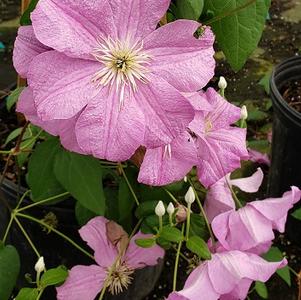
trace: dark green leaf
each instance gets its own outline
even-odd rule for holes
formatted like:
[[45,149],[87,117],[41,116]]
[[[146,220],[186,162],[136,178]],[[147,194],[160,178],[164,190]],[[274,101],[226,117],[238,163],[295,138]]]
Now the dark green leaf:
[[63,266],[59,266],[59,267],[52,269],[49,270],[44,273],[41,278],[41,283],[43,287],[45,287],[53,285],[58,285],[63,283],[66,279],[68,275],[68,270]]
[[158,237],[156,240],[157,244],[159,245],[166,250],[170,249],[172,244],[170,244],[172,243],[162,238]]
[[160,234],[160,238],[164,239],[171,242],[179,242],[183,240],[183,235],[181,231],[175,227],[168,226],[164,226],[161,231]]
[[295,218],[299,220],[301,220],[301,208],[299,208],[295,210],[291,215]]
[[27,9],[24,13],[21,18],[20,23],[23,27],[25,25],[29,25],[33,24],[31,22],[30,15],[31,13],[35,8],[39,0],[31,0],[29,5]]
[[269,96],[270,92],[270,83],[271,71],[270,71],[264,75],[259,82],[259,86],[260,84],[264,89],[265,91]]
[[5,300],[9,299],[16,282],[20,269],[20,258],[18,253],[16,249],[12,245],[4,246],[0,241],[0,299]]
[[[283,255],[281,251],[276,247],[271,247],[269,251],[265,254],[263,256],[267,261],[271,262],[275,262],[280,261],[283,259]],[[288,266],[283,267],[285,268],[278,269],[276,273],[289,285],[287,286],[291,286],[291,279],[290,272]]]
[[268,299],[268,291],[266,285],[262,282],[256,281],[255,284],[255,289],[257,293],[260,297],[264,299]]
[[18,294],[15,300],[36,300],[39,294],[38,289],[34,288],[22,288]]
[[140,198],[142,202],[149,201],[157,201],[161,200],[163,201],[168,197],[164,188],[160,187],[153,187],[141,184],[139,186],[139,200]]
[[21,134],[22,130],[22,128],[18,128],[14,130],[8,135],[8,137],[6,139],[4,146],[5,146],[9,143],[15,139]]
[[200,16],[202,13],[204,5],[204,0],[176,0],[176,9],[175,14],[177,19],[185,19],[198,20]]
[[266,119],[269,115],[266,113],[257,109],[254,109],[256,110],[250,111],[248,113],[248,119],[246,120],[251,121],[262,121]]
[[99,215],[104,215],[105,211],[105,199],[102,182],[102,168],[100,162],[95,158],[65,151],[62,151],[57,154],[54,169],[55,174],[58,180],[65,189],[86,208]]
[[191,251],[196,254],[201,258],[209,260],[210,258],[211,260],[211,254],[206,243],[203,239],[198,236],[191,236],[186,243],[187,248]]
[[137,208],[135,214],[138,219],[151,215],[154,215],[155,211],[155,208],[158,203],[158,201],[148,201],[146,202],[142,202]]
[[156,243],[156,239],[154,238],[150,238],[146,239],[136,239],[135,242],[139,247],[145,248],[149,248],[155,245]]
[[31,190],[32,194],[32,200],[36,202],[65,192],[65,190],[56,178],[54,171],[54,167],[56,156],[59,152],[63,151],[58,140],[53,138],[46,141],[38,145],[35,150],[31,156],[29,161],[28,168],[27,182]]
[[88,221],[96,216],[96,214],[80,204],[80,202],[76,202],[75,210],[75,214],[78,224],[81,226],[85,225]]
[[208,240],[209,237],[209,233],[204,219],[201,215],[197,214],[191,214],[190,230],[189,235],[192,236],[198,236],[204,239],[204,240]]
[[13,105],[16,104],[22,91],[24,90],[24,87],[20,87],[11,92],[11,94],[7,97],[6,104],[7,110],[10,111]]
[[30,152],[33,148],[36,142],[36,138],[35,137],[31,137],[31,138],[25,140],[21,142],[20,147],[25,152],[21,152],[17,157],[17,160],[19,167],[22,167],[25,162],[27,161],[28,157],[30,154]]
[[207,0],[206,3],[207,9],[212,10],[215,16],[214,22],[210,23],[215,33],[218,44],[222,49],[232,68],[236,71],[242,68],[247,59],[256,47],[261,37],[270,4],[270,0],[258,0],[254,1],[244,0]]

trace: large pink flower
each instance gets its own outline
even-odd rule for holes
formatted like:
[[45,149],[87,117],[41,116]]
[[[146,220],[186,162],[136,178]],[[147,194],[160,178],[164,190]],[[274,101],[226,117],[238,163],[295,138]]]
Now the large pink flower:
[[245,299],[251,284],[254,280],[266,282],[277,269],[285,266],[287,262],[285,259],[279,262],[269,263],[255,254],[245,253],[238,251],[230,251],[211,255],[212,259],[203,263],[199,266],[191,273],[186,282],[183,290],[170,294],[167,300],[197,300],[201,299],[212,300],[230,300]]
[[207,193],[204,206],[205,211],[208,218],[210,222],[218,215],[227,211],[235,209],[235,203],[233,199],[232,194],[230,187],[235,186],[241,190],[248,193],[253,193],[257,192],[263,180],[264,175],[262,171],[259,167],[256,172],[252,176],[243,178],[235,179],[231,179],[229,174],[228,174],[210,187]]
[[[148,236],[141,233],[134,235],[125,251],[122,247],[125,245],[119,237],[120,231],[122,235],[122,230],[117,224],[117,233],[109,235],[108,226],[109,221],[103,217],[95,217],[79,230],[81,236],[95,252],[94,255],[97,265],[83,266],[76,266],[72,268],[66,281],[63,285],[57,288],[57,300],[94,300],[97,295],[101,290],[106,279],[108,290],[116,294],[127,288],[131,281],[134,270],[143,268],[147,266],[152,266],[157,264],[159,258],[164,257],[164,250],[157,245],[150,248],[140,248],[135,244],[135,240],[139,238],[144,238]],[[112,278],[107,278],[111,270]],[[116,241],[114,238],[116,235]]]
[[285,192],[281,198],[271,198],[263,200],[255,201],[249,203],[244,207],[237,210],[230,210],[215,217],[212,222],[212,229],[220,244],[225,250],[238,250],[261,254],[268,250],[274,237],[274,233],[273,230],[284,232],[288,210],[292,208],[294,204],[300,200],[301,195],[301,191],[299,188],[292,186],[291,191]]
[[203,185],[207,187],[213,184],[227,174],[240,166],[240,160],[248,157],[246,146],[246,130],[230,126],[235,122],[240,119],[240,109],[223,99],[214,89],[210,88],[205,92],[200,93],[199,99],[200,107],[203,102],[204,109],[196,108],[195,100],[193,104],[196,111],[194,119],[189,125],[188,131],[173,140],[169,146],[170,152],[166,154],[166,146],[160,148],[147,150],[145,157],[140,170],[139,181],[151,185],[164,185],[183,178],[193,166],[197,166],[199,178]]
[[100,158],[116,161],[128,159],[140,145],[152,148],[168,144],[184,130],[193,117],[193,109],[182,92],[193,92],[205,86],[213,75],[215,63],[213,57],[213,34],[207,27],[200,38],[196,39],[194,35],[200,24],[193,21],[180,20],[156,29],[157,23],[167,10],[170,0],[141,0],[137,1],[105,0],[86,1],[72,0],[40,0],[35,10],[31,15],[33,30],[38,41],[36,54],[41,53],[31,61],[22,59],[28,48],[32,46],[18,40],[18,46],[14,56],[15,65],[22,75],[26,75],[33,95],[38,117],[44,121],[61,120],[69,120],[76,116],[75,129],[76,138],[82,151]]

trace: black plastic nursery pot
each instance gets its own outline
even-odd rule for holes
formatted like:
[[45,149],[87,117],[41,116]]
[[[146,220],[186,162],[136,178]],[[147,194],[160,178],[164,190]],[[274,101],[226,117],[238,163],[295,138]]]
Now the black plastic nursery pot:
[[[75,265],[82,264],[86,265],[95,264],[95,261],[90,259],[63,239],[52,232],[48,232],[38,224],[25,219],[19,218],[22,225],[42,256],[44,256],[45,262],[48,269],[63,264],[69,269]],[[79,226],[76,220],[74,212],[74,199],[68,199],[63,202],[55,205],[45,206],[38,206],[25,212],[36,218],[42,219],[46,216],[50,217],[50,221],[54,215],[57,222],[57,229],[69,237],[85,249],[89,250],[89,248],[81,239],[78,233]],[[108,295],[104,299],[111,300],[143,300],[153,289],[160,276],[163,266],[163,260],[161,260],[157,266],[144,268],[135,272],[133,281],[128,290],[116,296]],[[37,258],[35,254],[17,225],[14,223],[8,236],[7,243],[15,246],[19,253],[21,260],[21,269],[16,288],[17,290],[25,286],[30,286],[23,276],[27,273],[32,274],[33,281],[35,278],[35,273],[34,268]],[[0,189],[0,197],[3,197],[13,209],[17,203],[18,186],[9,180],[5,180]],[[10,214],[4,205],[0,200],[0,236],[3,237],[5,230],[10,218]],[[56,294],[53,288],[48,288],[42,296],[41,300],[56,300]],[[29,200],[25,199],[23,205],[30,204]],[[24,188],[21,188],[20,195],[24,192]]]
[[[273,128],[272,147],[271,166],[269,175],[268,190],[269,197],[279,197],[293,185],[297,186],[301,189],[301,113],[291,107],[283,97],[281,93],[285,85],[289,82],[297,80],[301,80],[301,56],[295,56],[284,61],[275,68],[272,74],[270,82],[270,90],[273,106],[274,113],[273,118]],[[301,229],[296,231],[296,227],[300,226],[301,223],[294,218],[290,217],[287,224],[287,230],[291,239],[301,244]]]

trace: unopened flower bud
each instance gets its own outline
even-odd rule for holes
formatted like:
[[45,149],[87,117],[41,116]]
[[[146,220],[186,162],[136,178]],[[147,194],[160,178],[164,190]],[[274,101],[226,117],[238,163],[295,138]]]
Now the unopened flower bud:
[[165,207],[162,201],[160,200],[155,208],[155,212],[157,216],[161,217],[164,216],[166,209],[165,211]]
[[248,113],[247,109],[245,105],[244,104],[241,108],[241,118],[242,120],[246,120],[248,117]]
[[188,180],[186,175],[184,178],[184,179],[185,184]]
[[181,223],[185,221],[187,217],[187,208],[183,205],[178,205],[177,208],[176,217],[176,221],[177,223]]
[[227,87],[227,83],[226,79],[222,76],[221,76],[218,83],[218,87],[223,90],[225,90]]
[[175,209],[175,208],[172,202],[170,202],[167,208],[167,212],[170,216],[171,215],[174,213]]
[[41,272],[45,271],[45,267],[44,258],[42,255],[38,260],[36,264],[35,265],[35,269],[37,273],[41,273]]
[[190,186],[185,196],[185,200],[188,204],[192,204],[195,200],[195,196],[192,186]]

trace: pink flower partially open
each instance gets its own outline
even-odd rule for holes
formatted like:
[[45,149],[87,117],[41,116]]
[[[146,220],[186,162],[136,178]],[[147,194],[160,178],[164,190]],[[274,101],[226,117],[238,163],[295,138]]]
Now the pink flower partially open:
[[[197,21],[179,20],[156,29],[158,22],[169,7],[170,0],[143,0],[139,1],[99,0],[83,2],[79,0],[40,0],[31,16],[32,22],[30,33],[34,43],[26,43],[22,37],[25,29],[20,30],[14,55],[14,62],[17,70],[28,79],[28,83],[33,93],[38,118],[45,121],[76,119],[74,132],[82,152],[113,161],[125,160],[131,157],[140,145],[152,148],[167,144],[184,131],[193,117],[193,108],[183,93],[193,92],[205,86],[213,75],[215,66],[213,45],[214,39],[212,31],[207,27],[199,39],[194,37],[194,33],[201,26]],[[25,58],[29,48],[30,58]]]
[[248,148],[249,156],[249,160],[260,164],[264,164],[268,166],[270,166],[271,162],[267,154],[266,153],[262,153],[256,150]]
[[254,174],[249,177],[242,178],[236,179],[231,179],[229,174],[211,186],[208,191],[206,197],[204,207],[207,216],[210,222],[218,215],[224,212],[235,209],[235,203],[233,199],[231,191],[229,187],[232,186],[236,186],[241,190],[248,193],[253,193],[257,192],[262,183],[264,175],[261,169],[259,167]]
[[291,191],[285,192],[281,198],[271,198],[263,200],[255,201],[249,203],[244,207],[237,210],[230,210],[215,217],[212,222],[212,229],[222,247],[227,250],[238,250],[261,254],[268,250],[274,237],[274,233],[273,230],[277,230],[280,232],[284,232],[288,210],[292,208],[294,204],[300,200],[301,195],[301,191],[299,188],[292,186]]
[[194,119],[189,125],[188,131],[183,134],[172,141],[169,146],[170,152],[166,154],[166,146],[155,149],[147,150],[143,163],[142,163],[138,180],[149,185],[165,185],[177,180],[182,179],[193,166],[197,166],[198,174],[200,180],[204,186],[208,187],[216,182],[227,174],[240,166],[240,160],[248,157],[246,146],[246,130],[230,126],[235,122],[240,119],[240,109],[223,99],[214,89],[210,88],[205,92],[200,93],[199,98],[199,103],[205,103],[203,110],[197,109],[195,98],[193,104],[196,110]]
[[287,263],[286,258],[279,262],[268,262],[255,254],[245,253],[238,251],[230,251],[211,255],[212,259],[203,263],[199,266],[191,273],[186,282],[183,290],[170,294],[167,300],[198,300],[202,299],[211,300],[230,300],[245,299],[249,289],[253,281],[257,281],[266,282],[277,269],[284,267]]
[[[141,248],[136,245],[135,240],[141,238],[149,237],[141,233],[134,235],[125,251],[121,248],[125,245],[121,240],[112,241],[109,235],[107,228],[109,221],[103,217],[95,217],[79,230],[81,236],[94,251],[94,255],[97,265],[85,266],[76,266],[72,268],[66,281],[63,285],[57,288],[57,300],[94,300],[97,295],[101,290],[106,279],[110,293],[116,294],[127,288],[131,281],[134,270],[143,268],[147,266],[152,266],[157,264],[159,258],[164,257],[164,250],[156,245],[150,248]],[[111,277],[108,276],[111,270]]]

